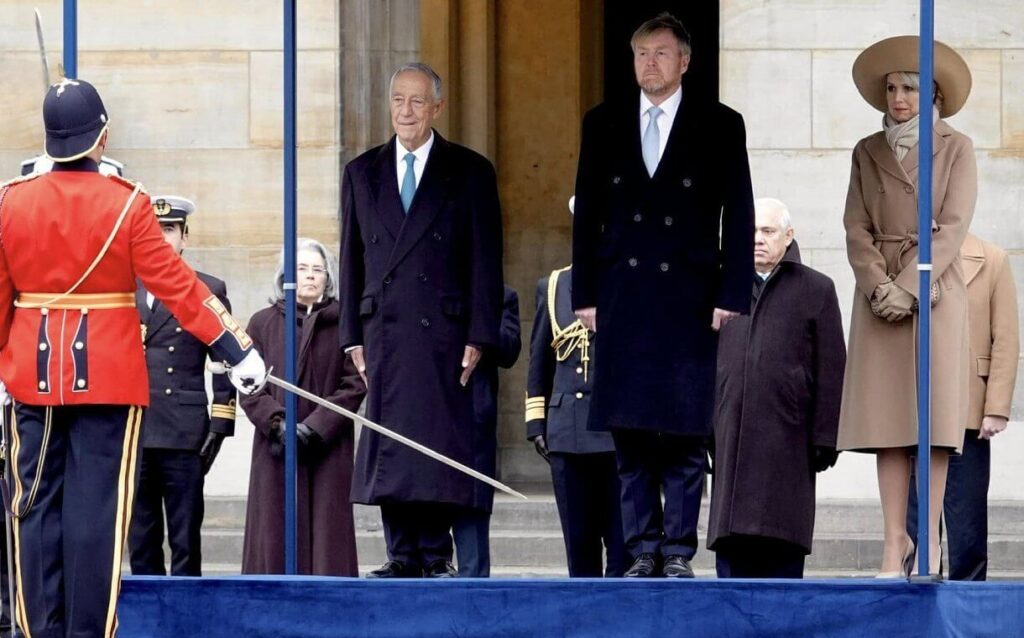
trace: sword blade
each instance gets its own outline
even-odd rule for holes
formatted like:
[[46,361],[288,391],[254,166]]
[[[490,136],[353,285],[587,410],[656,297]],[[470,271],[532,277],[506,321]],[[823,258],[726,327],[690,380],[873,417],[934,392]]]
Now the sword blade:
[[506,493],[524,500],[529,500],[525,495],[490,477],[413,440],[365,418],[353,412],[324,399],[282,379],[271,374],[267,374],[268,382],[319,405],[338,414],[345,416],[378,433],[392,439],[444,464],[468,475]]
[[44,87],[44,92],[48,90],[51,83],[44,40],[41,15],[37,7],[35,10],[35,22],[38,45],[40,50],[43,71]]

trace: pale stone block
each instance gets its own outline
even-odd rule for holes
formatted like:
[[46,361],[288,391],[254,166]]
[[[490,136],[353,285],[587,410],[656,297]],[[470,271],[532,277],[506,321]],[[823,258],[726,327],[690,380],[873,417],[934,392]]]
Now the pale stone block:
[[[34,9],[38,8],[41,16],[45,43],[51,54],[58,52],[62,46],[63,12],[61,0],[39,0],[32,2],[21,0],[0,0],[0,50],[5,51],[33,52],[37,53],[36,69],[41,66],[38,60],[38,46],[35,25]],[[60,56],[58,55],[50,60],[53,66],[60,61]]]
[[[281,50],[283,41],[283,15],[281,3],[262,0],[188,0],[140,2],[136,0],[82,0],[78,3],[79,29],[79,46],[81,50],[129,51],[136,50]],[[338,44],[338,2],[334,0],[302,0],[297,3],[297,46],[301,49],[335,49]]]
[[723,51],[721,55],[720,90],[722,101],[743,114],[746,124],[748,148],[808,148],[811,143],[811,53],[807,51]]
[[977,153],[979,185],[977,203],[971,229],[982,238],[992,241],[1009,250],[1024,250],[1024,153],[1019,152],[981,151]]
[[[976,148],[985,149],[993,149],[1002,147],[1002,123],[1000,117],[1000,112],[1003,105],[1002,68],[1003,53],[997,50],[970,49],[960,51],[972,72],[972,88],[971,93],[963,109],[948,120],[951,126],[971,137]],[[1020,101],[1012,98],[1007,102],[1015,103]]]
[[[283,181],[282,154],[280,150],[259,149],[255,150],[145,151],[130,151],[111,153],[126,164],[126,175],[142,182],[150,192],[172,192],[194,199],[199,212],[191,223],[193,243],[198,247],[231,247],[280,246],[283,229]],[[298,156],[298,216],[299,232],[316,238],[331,246],[337,243],[338,222],[337,217],[340,186],[337,154],[334,150],[300,149]]]
[[340,64],[340,103],[342,126],[340,133],[340,144],[347,153],[356,154],[388,140],[393,133],[388,106],[388,87],[391,75],[396,65],[392,60],[392,54],[386,52],[382,53],[344,50]]
[[111,119],[111,146],[121,149],[154,149],[243,148],[248,145],[249,69],[247,54],[232,52],[172,52],[143,53],[119,52],[84,52],[80,59],[80,70],[99,90]]
[[389,9],[393,2],[386,0],[346,0],[341,3],[340,24],[342,47],[346,49],[377,52],[387,52],[390,48],[390,26]]
[[[721,7],[722,48],[727,49],[808,49],[842,48],[861,49],[878,40],[895,35],[919,33],[919,3],[887,0],[817,0],[811,3],[804,0],[724,0]],[[935,31],[937,39],[955,47],[1002,48],[1024,46],[1024,21],[1018,0],[987,0],[981,5],[960,0],[937,0],[935,11]]]
[[849,180],[851,153],[847,151],[764,151],[750,151],[751,173],[755,197],[775,197],[786,203],[790,210],[801,248],[833,248],[845,246],[845,236],[842,221]]
[[[324,147],[337,145],[338,118],[337,53],[329,51],[300,51],[297,57],[297,104],[296,123],[299,146]],[[280,148],[283,144],[283,54],[276,52],[253,52],[250,57],[250,140],[253,145]]]
[[852,80],[852,65],[859,51],[851,50],[822,50],[813,52],[813,148],[829,149],[852,148],[860,139],[881,129],[883,115],[864,101]]
[[[41,153],[43,146],[42,100],[45,93],[44,88],[42,67],[38,54],[28,53],[4,53],[0,58],[0,77],[4,78],[5,87],[4,96],[4,116],[0,118],[0,144],[7,149],[23,149],[25,157]],[[1,174],[6,175],[8,171],[4,170]]]
[[1003,127],[1002,136],[1002,147],[1007,148],[1024,148],[1024,103],[1019,97],[1024,94],[1024,50],[1008,50],[1002,52],[1002,123]]

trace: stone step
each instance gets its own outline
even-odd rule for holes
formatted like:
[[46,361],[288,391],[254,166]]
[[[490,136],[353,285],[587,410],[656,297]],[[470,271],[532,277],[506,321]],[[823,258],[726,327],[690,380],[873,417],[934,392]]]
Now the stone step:
[[[881,512],[877,500],[823,500],[817,504],[815,534],[881,534],[882,527]],[[497,495],[491,521],[492,529],[560,531],[557,509],[552,494],[542,493],[528,493],[530,500],[525,502],[505,495]],[[205,528],[244,528],[245,512],[245,499],[241,497],[211,497],[206,500]],[[989,530],[1009,535],[1024,535],[1024,501],[994,501],[989,503]],[[381,530],[379,508],[373,506],[353,505],[356,530]],[[702,505],[698,529],[705,532],[709,505],[706,498]]]
[[[545,568],[558,568],[565,565],[564,543],[560,532],[549,530],[492,530],[491,539],[492,564],[497,568],[508,568],[514,571],[527,571]],[[854,533],[850,534],[820,534],[816,536],[813,553],[808,557],[807,568],[813,570],[872,573],[881,562],[882,540],[875,534]],[[241,565],[243,533],[237,529],[205,529],[203,536],[204,564]],[[1024,536],[995,534],[989,538],[990,569],[998,571],[1024,572]],[[383,531],[357,531],[357,551],[361,564],[381,565],[386,559]],[[700,548],[693,562],[696,568],[714,569],[714,554],[705,549],[705,538],[701,535]]]

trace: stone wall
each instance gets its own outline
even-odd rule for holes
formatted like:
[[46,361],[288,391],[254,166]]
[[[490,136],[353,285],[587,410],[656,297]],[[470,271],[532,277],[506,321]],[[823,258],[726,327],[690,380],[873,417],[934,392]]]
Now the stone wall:
[[[847,327],[853,295],[853,278],[845,254],[842,220],[852,147],[861,138],[880,129],[882,116],[863,101],[851,80],[851,65],[862,48],[887,36],[918,33],[918,0],[821,0],[811,3],[801,0],[721,0],[721,99],[743,113],[746,120],[755,196],[776,196],[789,204],[805,261],[830,275],[836,281]],[[972,231],[1008,249],[1019,290],[1024,279],[1024,119],[1024,15],[1016,0],[987,0],[981,3],[937,0],[935,37],[961,51],[973,72],[974,86],[966,107],[949,122],[975,141],[979,174],[979,195]],[[873,457],[845,454],[836,470],[823,475],[819,495],[876,497]],[[993,498],[1020,498],[1007,483],[1018,479],[1015,469],[1024,450],[1024,438],[1012,430],[994,444]],[[1024,414],[1024,395],[1018,390],[1014,419]]]

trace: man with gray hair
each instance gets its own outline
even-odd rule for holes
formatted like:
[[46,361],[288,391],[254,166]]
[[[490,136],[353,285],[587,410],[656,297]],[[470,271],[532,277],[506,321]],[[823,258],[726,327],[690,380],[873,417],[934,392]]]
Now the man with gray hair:
[[[347,165],[343,175],[340,298],[340,341],[368,385],[365,416],[471,467],[481,470],[474,443],[474,403],[469,381],[481,356],[497,352],[503,304],[501,215],[494,167],[485,157],[442,138],[431,126],[444,107],[440,77],[426,64],[414,63],[401,66],[390,79],[390,113],[395,134],[388,143],[365,152]],[[465,509],[479,506],[478,489],[471,478],[372,431],[361,432],[352,486],[352,501],[380,506],[389,560],[370,577],[453,577],[451,526]]]
[[802,264],[788,209],[780,200],[766,198],[755,200],[754,264],[750,315],[737,318],[721,330],[718,354],[718,371],[715,422],[714,470],[707,546],[715,552],[719,578],[802,578],[805,556],[811,552],[815,509],[815,474],[833,466],[838,456],[835,450],[845,359],[845,346],[839,306],[833,282],[827,276]]

